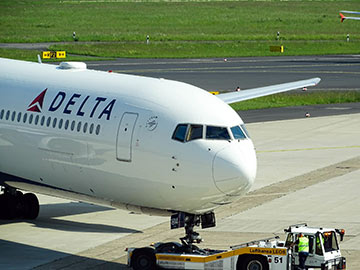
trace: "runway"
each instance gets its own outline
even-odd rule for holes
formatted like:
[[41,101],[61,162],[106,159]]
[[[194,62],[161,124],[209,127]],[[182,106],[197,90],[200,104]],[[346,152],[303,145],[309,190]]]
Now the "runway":
[[87,62],[88,68],[93,69],[124,73],[177,80],[195,85],[209,91],[233,91],[238,86],[242,89],[246,89],[280,83],[315,77],[320,77],[323,81],[313,90],[359,90],[360,62],[360,55],[341,55],[339,56],[286,56],[276,57],[238,58],[220,59],[216,58],[212,59],[119,59],[115,61],[109,61]]
[[[198,230],[204,239],[203,247],[220,248],[277,234],[284,238],[283,229],[293,223],[306,222],[310,225],[344,228],[347,233],[341,246],[350,270],[360,269],[360,199],[358,195],[360,174],[360,104],[343,104],[339,105],[276,109],[239,112],[245,121],[256,148],[258,159],[258,177],[250,193],[233,204],[216,209],[217,227],[212,229]],[[171,231],[168,218],[139,215],[109,208],[44,196],[39,196],[41,206],[39,219],[32,221],[0,221],[0,269],[127,269],[125,248],[131,246],[145,246],[157,241],[175,241],[184,234],[182,229]],[[89,68],[166,78],[189,82],[209,90],[231,90],[239,84],[243,89],[317,76],[323,79],[321,84],[313,89],[358,89],[360,58],[356,56],[330,56],[322,58],[305,57],[293,58],[229,59],[189,60],[119,60],[114,64],[88,62]],[[309,109],[311,118],[305,118],[303,113]]]

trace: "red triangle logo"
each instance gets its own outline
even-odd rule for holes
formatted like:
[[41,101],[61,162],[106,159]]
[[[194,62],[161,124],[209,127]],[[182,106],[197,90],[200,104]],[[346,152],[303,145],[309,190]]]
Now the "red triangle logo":
[[46,92],[48,88],[47,88],[39,94],[31,103],[28,107],[27,111],[37,112],[41,112],[43,104],[43,102]]

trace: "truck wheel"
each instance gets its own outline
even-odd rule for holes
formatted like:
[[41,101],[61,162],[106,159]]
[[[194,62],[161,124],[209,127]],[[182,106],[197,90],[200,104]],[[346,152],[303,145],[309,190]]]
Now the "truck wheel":
[[133,253],[131,260],[133,270],[155,270],[156,268],[156,258],[153,250],[149,248],[145,248],[143,249],[139,249],[134,251],[134,255]]
[[267,261],[264,257],[260,256],[248,256],[244,258],[241,258],[241,263],[239,264],[238,262],[238,266],[237,269],[240,270],[268,270],[268,265]]

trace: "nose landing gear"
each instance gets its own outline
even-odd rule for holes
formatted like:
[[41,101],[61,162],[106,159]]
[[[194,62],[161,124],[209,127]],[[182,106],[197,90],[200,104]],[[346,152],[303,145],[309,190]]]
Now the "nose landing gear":
[[204,214],[199,215],[180,212],[171,217],[171,228],[173,229],[183,227],[185,227],[185,236],[180,239],[183,247],[190,252],[195,252],[193,251],[199,248],[192,244],[197,243],[201,243],[202,239],[198,233],[194,231],[194,227],[201,225],[203,229],[205,228],[214,227],[216,224],[215,217],[215,213],[211,212]]
[[0,219],[37,219],[39,212],[39,202],[35,194],[29,193],[24,194],[20,191],[13,188],[6,187],[7,188],[2,188],[3,192],[0,196]]

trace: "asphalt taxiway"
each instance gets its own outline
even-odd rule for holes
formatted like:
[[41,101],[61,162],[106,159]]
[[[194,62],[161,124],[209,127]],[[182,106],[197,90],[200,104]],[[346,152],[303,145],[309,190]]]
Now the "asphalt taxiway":
[[[293,223],[306,222],[310,225],[345,228],[346,232],[345,240],[341,245],[350,270],[360,269],[360,199],[358,192],[360,173],[360,114],[341,114],[341,115],[312,118],[305,118],[279,121],[259,122],[248,124],[248,128],[256,147],[258,159],[258,176],[251,192],[234,203],[217,209],[217,227],[211,229],[199,230],[205,241],[202,246],[225,248],[231,245],[277,234],[283,237],[283,229]],[[125,248],[131,246],[143,246],[156,241],[174,241],[184,234],[182,229],[171,231],[168,218],[132,214],[124,211],[48,197],[40,196],[41,209],[39,218],[34,221],[0,221],[0,269],[127,269]]]
[[298,56],[231,58],[227,59],[221,58],[199,59],[118,59],[114,61],[107,61],[87,62],[88,68],[92,69],[139,75],[176,80],[189,83],[210,91],[233,91],[238,86],[242,89],[246,89],[316,77],[320,77],[322,80],[318,86],[310,89],[315,91],[322,90],[359,90],[360,62],[360,55],[329,55],[325,56]]

